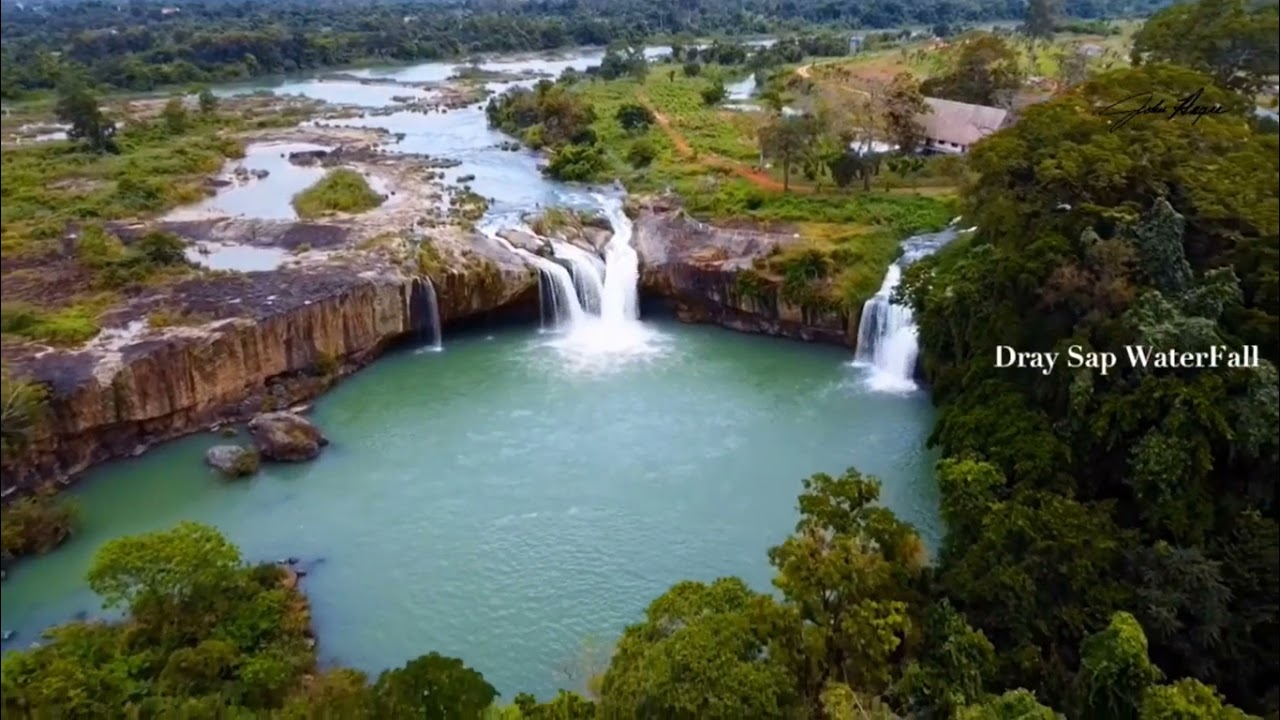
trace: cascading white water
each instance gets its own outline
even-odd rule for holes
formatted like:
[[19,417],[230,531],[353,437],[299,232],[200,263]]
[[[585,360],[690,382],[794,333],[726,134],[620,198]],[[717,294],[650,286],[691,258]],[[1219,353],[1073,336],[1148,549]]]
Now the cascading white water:
[[560,264],[532,253],[526,253],[539,269],[540,281],[549,289],[545,294],[551,301],[551,313],[547,316],[550,320],[549,327],[555,328],[572,327],[581,321],[585,314],[577,295],[573,280],[568,270]]
[[638,298],[639,260],[637,252],[631,245],[633,226],[630,218],[625,214],[621,199],[595,195],[596,199],[600,202],[614,230],[614,235],[605,248],[605,264],[606,268],[601,309],[601,317],[606,323],[615,324],[637,321],[639,317]]
[[917,388],[913,378],[918,354],[917,331],[911,309],[892,302],[892,293],[900,282],[902,268],[896,263],[890,266],[879,291],[863,305],[854,363],[872,368],[870,383],[873,388],[888,391],[910,391]]
[[[638,283],[639,279],[639,255],[631,246],[633,225],[623,211],[621,199],[597,194],[594,198],[610,220],[615,233],[605,247],[603,260],[586,250],[561,241],[550,241],[555,261],[515,246],[498,235],[497,228],[503,226],[504,219],[494,217],[480,227],[483,232],[506,249],[525,258],[539,270],[545,330],[551,326],[558,330],[547,343],[559,351],[563,363],[580,371],[607,372],[623,358],[642,358],[662,353],[665,347],[659,335],[639,321]],[[537,237],[530,227],[513,218],[505,218],[505,225]]]
[[585,315],[577,294],[573,280],[568,270],[558,263],[513,245],[498,234],[496,227],[486,226],[480,229],[489,237],[514,253],[527,259],[539,270],[540,296],[543,302],[542,315],[544,329],[570,328],[579,323]]
[[562,259],[570,265],[572,279],[582,308],[588,314],[601,315],[604,276],[606,270],[604,262],[598,257],[571,244],[553,241],[552,246],[556,257]]
[[424,294],[426,299],[427,327],[426,327],[429,343],[428,348],[437,351],[442,350],[442,329],[437,296],[434,286],[430,278],[426,278],[424,284]]
[[911,309],[893,302],[893,293],[901,281],[903,269],[923,257],[931,254],[954,238],[957,234],[952,228],[941,232],[909,238],[903,243],[903,254],[888,269],[880,290],[864,304],[860,321],[854,365],[870,369],[868,384],[874,390],[889,392],[910,392],[918,388],[914,380],[918,352],[918,331]]

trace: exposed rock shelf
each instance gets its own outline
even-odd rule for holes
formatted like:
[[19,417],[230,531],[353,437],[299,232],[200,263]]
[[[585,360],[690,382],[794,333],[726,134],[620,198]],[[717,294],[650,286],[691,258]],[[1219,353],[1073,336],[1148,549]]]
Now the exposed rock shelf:
[[753,269],[754,261],[796,241],[792,235],[713,227],[689,218],[677,205],[658,200],[645,204],[638,212],[633,243],[641,259],[641,289],[648,296],[662,299],[682,321],[713,324],[735,330],[852,347],[856,343],[859,312],[820,311],[795,305],[782,299],[779,284],[769,282],[749,288],[741,279],[744,273]]
[[[291,265],[272,271],[207,275],[171,286],[161,297],[139,298],[107,319],[108,329],[83,348],[6,347],[5,358],[18,373],[50,388],[49,414],[22,459],[4,470],[4,496],[42,482],[67,479],[102,461],[138,454],[156,443],[314,398],[341,377],[368,363],[398,338],[419,337],[430,322],[423,271],[433,280],[442,325],[505,318],[533,321],[538,317],[538,275],[522,258],[482,234],[445,229],[433,233],[424,251],[385,225],[405,226],[407,208],[379,210],[386,217],[340,218],[324,224],[227,219],[160,225],[195,242],[230,240],[279,247],[310,245]],[[851,346],[857,332],[857,314],[818,313],[781,301],[777,287],[758,288],[748,295],[739,279],[754,261],[793,240],[790,236],[753,231],[716,229],[688,218],[678,207],[655,203],[637,213],[633,243],[641,259],[641,293],[668,303],[682,321],[716,324],[736,330]],[[573,229],[565,239],[590,252],[609,234],[589,225]],[[190,323],[156,328],[147,320],[157,305]],[[137,229],[116,228],[126,238]]]
[[[337,264],[192,280],[173,290],[187,317],[216,318],[199,326],[151,328],[143,317],[118,319],[119,324],[81,349],[7,348],[7,359],[19,373],[49,386],[49,413],[23,459],[4,470],[4,495],[43,481],[64,480],[99,462],[137,454],[156,443],[199,431],[226,421],[244,419],[260,410],[286,407],[318,395],[340,377],[366,364],[397,339],[417,335],[428,323],[423,279],[391,268],[363,272]],[[444,325],[499,311],[537,318],[537,281],[523,265],[476,261],[443,273],[440,279],[440,316]]]

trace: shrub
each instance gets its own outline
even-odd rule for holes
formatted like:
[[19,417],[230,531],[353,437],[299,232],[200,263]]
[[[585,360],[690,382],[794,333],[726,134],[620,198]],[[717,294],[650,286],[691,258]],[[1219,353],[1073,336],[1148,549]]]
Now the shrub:
[[78,508],[70,501],[57,497],[52,487],[44,487],[37,494],[14,501],[0,512],[0,554],[7,560],[29,555],[46,553],[56,548],[73,533],[78,516]]
[[318,217],[334,213],[358,213],[367,211],[382,205],[383,197],[374,191],[360,172],[345,168],[338,168],[331,171],[315,184],[294,196],[292,204],[299,217],[306,219]]
[[584,182],[596,178],[607,166],[606,157],[597,145],[567,145],[556,151],[544,171],[549,176],[559,180],[571,182]]
[[0,332],[63,346],[77,345],[96,336],[100,329],[96,321],[96,314],[84,307],[74,306],[52,311],[42,310],[26,303],[11,302],[5,304],[0,311]]
[[654,122],[655,118],[652,112],[646,106],[636,103],[627,103],[620,106],[615,115],[617,121],[622,128],[630,132],[637,132],[645,130]]

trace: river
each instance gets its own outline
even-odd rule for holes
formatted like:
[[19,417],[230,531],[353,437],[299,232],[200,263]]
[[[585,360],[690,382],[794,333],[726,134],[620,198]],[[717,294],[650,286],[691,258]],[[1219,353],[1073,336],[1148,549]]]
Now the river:
[[[522,690],[549,697],[558,686],[579,687],[556,671],[575,662],[588,638],[610,641],[652,600],[678,580],[738,575],[762,591],[771,587],[766,551],[793,530],[801,478],[853,466],[883,479],[883,502],[918,527],[931,548],[941,538],[931,454],[923,448],[934,416],[926,393],[878,393],[847,351],[635,317],[634,256],[624,237],[606,253],[610,271],[596,290],[598,317],[578,307],[576,325],[549,332],[530,327],[444,337],[444,352],[397,351],[318,399],[312,417],[333,441],[318,460],[302,465],[268,465],[254,480],[223,483],[200,461],[205,448],[228,441],[210,432],[164,445],[142,456],[96,469],[71,491],[84,507],[82,531],[61,550],[17,565],[3,586],[3,628],[16,633],[4,647],[24,646],[51,624],[99,611],[83,579],[95,550],[112,537],[161,529],[185,519],[216,525],[256,561],[294,556],[304,561],[322,658],[376,672],[428,651],[454,655],[483,672],[508,700]],[[392,115],[364,120],[407,135],[398,148],[462,160],[452,174],[475,174],[474,188],[496,200],[488,225],[543,203],[599,204],[605,200],[588,190],[545,181],[531,153],[502,151],[479,106],[449,113]],[[350,102],[372,86],[302,80],[275,87]],[[426,79],[451,68],[434,64],[367,72]],[[242,193],[247,207],[263,208],[261,194]],[[283,206],[290,196],[285,183],[276,188]]]

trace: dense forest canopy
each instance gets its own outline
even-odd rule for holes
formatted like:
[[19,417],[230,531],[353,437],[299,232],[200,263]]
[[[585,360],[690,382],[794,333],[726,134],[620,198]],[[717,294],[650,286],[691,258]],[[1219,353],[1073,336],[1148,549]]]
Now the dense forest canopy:
[[[1026,4],[1018,0],[991,2],[935,0],[912,2],[834,3],[823,0],[744,0],[732,3],[715,0],[580,0],[510,3],[493,0],[435,3],[382,0],[358,3],[323,0],[187,2],[89,0],[76,3],[7,3],[3,11],[3,96],[12,97],[24,90],[54,87],[68,67],[87,71],[95,81],[107,87],[147,90],[166,84],[218,81],[368,61],[403,61],[451,58],[479,52],[541,51],[571,46],[598,45],[683,34],[693,36],[766,34],[822,26],[850,29],[964,23],[1021,18]],[[1146,13],[1165,3],[1159,0],[1067,0],[1065,14],[1083,18],[1112,17]]]

